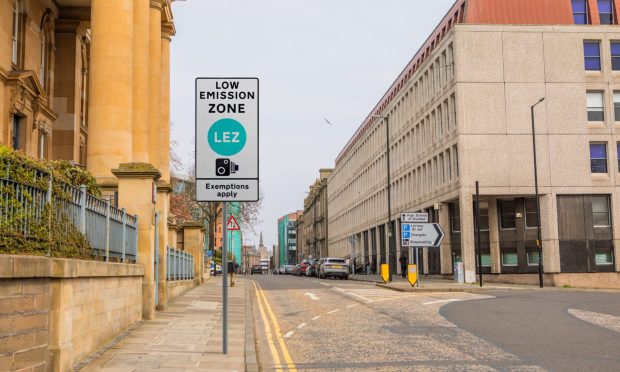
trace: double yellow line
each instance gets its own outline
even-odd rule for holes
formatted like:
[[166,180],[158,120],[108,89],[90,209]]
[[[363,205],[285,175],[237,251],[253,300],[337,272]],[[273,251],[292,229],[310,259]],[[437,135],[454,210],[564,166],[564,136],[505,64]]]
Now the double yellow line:
[[[297,371],[295,364],[294,364],[283,339],[278,323],[269,303],[266,298],[260,285],[253,281],[259,306],[259,310],[262,318],[269,347],[274,360],[274,363],[276,367],[276,371],[282,371],[281,361],[274,339],[276,339],[280,347],[281,352],[289,371]],[[265,313],[269,314],[269,317],[273,326],[273,332],[268,318]]]

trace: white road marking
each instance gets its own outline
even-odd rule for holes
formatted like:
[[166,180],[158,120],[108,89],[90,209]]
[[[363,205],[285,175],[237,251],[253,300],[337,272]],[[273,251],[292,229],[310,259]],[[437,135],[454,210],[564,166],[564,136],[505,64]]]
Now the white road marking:
[[341,292],[345,292],[345,290],[337,287],[333,287],[333,289],[338,291]]
[[304,295],[309,297],[312,300],[319,300],[319,299],[315,294],[307,292],[308,293],[304,293]]
[[336,309],[331,311],[330,311],[326,314],[332,314],[337,312],[341,310],[340,309]]
[[292,336],[294,333],[293,331],[290,331],[283,336],[284,338],[288,338]]
[[357,304],[351,304],[353,305],[348,305],[347,308],[351,308],[357,306]]
[[347,292],[347,294],[354,296],[363,300],[367,302],[371,302],[373,301],[363,296],[357,294],[353,292]]
[[318,283],[320,283],[316,280],[313,280],[313,282]]
[[303,323],[298,326],[296,327],[299,329],[301,329],[307,325],[307,323]]
[[316,316],[312,318],[311,321],[315,321],[319,319],[320,317],[321,316]]
[[568,312],[575,317],[583,321],[596,325],[600,327],[606,328],[620,333],[620,317],[588,311],[573,309],[568,309]]
[[320,283],[320,284],[326,286],[330,286],[328,284],[324,283]]
[[423,303],[423,305],[428,305],[440,303],[452,302],[463,301],[462,299],[445,299],[447,300],[442,300],[427,302]]

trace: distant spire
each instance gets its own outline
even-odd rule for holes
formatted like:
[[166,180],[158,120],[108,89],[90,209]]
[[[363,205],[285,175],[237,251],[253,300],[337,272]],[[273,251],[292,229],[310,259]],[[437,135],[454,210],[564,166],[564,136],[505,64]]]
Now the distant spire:
[[261,246],[265,245],[263,243],[263,234],[261,230],[260,237],[260,246]]

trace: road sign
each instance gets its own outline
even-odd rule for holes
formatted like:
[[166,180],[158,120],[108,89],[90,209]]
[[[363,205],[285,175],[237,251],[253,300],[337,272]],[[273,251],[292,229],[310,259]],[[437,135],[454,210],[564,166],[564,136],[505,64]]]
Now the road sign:
[[229,231],[233,231],[240,230],[240,227],[233,215],[231,215],[227,222],[227,230]]
[[418,279],[418,275],[417,266],[416,264],[408,264],[407,269],[407,274],[408,282],[413,286],[417,283]]
[[401,213],[401,223],[424,223],[428,222],[428,213]]
[[259,122],[259,82],[257,78],[196,78],[196,105],[196,201],[257,201],[259,193]]
[[439,247],[444,237],[444,233],[439,224],[435,223],[403,223],[401,226],[402,247]]

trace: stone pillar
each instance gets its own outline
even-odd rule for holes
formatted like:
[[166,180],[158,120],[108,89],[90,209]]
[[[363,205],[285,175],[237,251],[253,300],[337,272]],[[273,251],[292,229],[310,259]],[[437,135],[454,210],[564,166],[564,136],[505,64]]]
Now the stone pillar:
[[[613,230],[613,239],[614,249],[615,267],[617,272],[620,272],[620,208],[616,207],[620,204],[620,194],[618,193],[618,189],[616,186],[616,191],[611,193],[611,214]],[[559,241],[555,244],[558,245],[557,252],[558,250],[558,262],[559,260]],[[555,220],[557,226],[557,206],[555,207],[556,215]],[[555,194],[553,200],[556,201]]]
[[165,23],[162,25],[161,42],[161,121],[160,142],[159,146],[161,150],[160,153],[160,170],[162,174],[162,179],[166,182],[170,182],[170,49],[171,37],[175,34],[174,27],[171,23]]
[[460,207],[461,237],[461,251],[465,274],[465,282],[470,283],[476,283],[476,273],[474,231],[473,214],[473,198],[471,193],[468,188],[463,188],[461,192],[459,201]]
[[167,250],[169,239],[168,221],[170,205],[170,196],[172,189],[169,185],[161,180],[159,180],[157,186],[156,209],[159,215],[158,238],[159,245],[158,248],[159,263],[158,270],[158,301],[157,310],[164,310],[168,302],[167,295],[167,282],[166,278],[167,270]]
[[[540,196],[541,223],[541,227],[543,250],[543,268],[545,273],[559,273],[561,270],[560,263],[559,240],[559,236],[556,197],[556,194],[545,194]],[[617,214],[618,208],[615,208]],[[612,199],[612,205],[614,205]]]
[[497,205],[497,199],[494,197],[489,197],[488,211],[489,221],[489,236],[490,246],[491,268],[491,272],[497,274],[501,273],[501,260],[500,253],[499,230],[499,215]]
[[134,27],[133,50],[133,125],[132,130],[133,134],[132,141],[133,146],[132,153],[132,161],[137,162],[149,162],[149,107],[150,102],[149,97],[150,90],[149,69],[144,67],[149,66],[150,60],[150,41],[149,37],[150,27],[150,0],[135,0],[134,5]]
[[92,38],[90,54],[89,134],[87,147],[88,169],[97,179],[99,184],[110,187],[116,187],[117,181],[112,175],[111,170],[120,164],[131,161],[132,154],[133,60],[133,18],[134,0],[91,0],[91,30]]
[[196,285],[199,285],[202,281],[204,269],[204,259],[203,242],[204,228],[201,222],[197,221],[186,222],[183,226],[184,242],[185,250],[194,256],[194,276]]
[[148,65],[149,75],[149,133],[148,138],[149,160],[157,169],[161,169],[161,153],[166,150],[160,148],[161,126],[161,90],[162,84],[161,80],[162,60],[161,62],[162,42],[161,18],[162,12],[162,0],[150,0],[149,23],[149,61]]
[[450,209],[448,203],[442,203],[439,212],[439,223],[443,230],[445,235],[443,240],[439,249],[440,250],[441,274],[444,275],[449,275],[453,273],[452,260],[451,238]]
[[126,163],[111,171],[118,179],[118,185],[119,205],[125,207],[129,213],[138,215],[138,263],[144,265],[144,273],[142,289],[143,319],[147,320],[155,318],[155,277],[154,268],[156,251],[155,246],[154,225],[155,205],[152,197],[154,184],[160,177],[160,172],[149,163]]
[[50,306],[49,321],[50,326],[49,333],[49,366],[48,370],[59,371],[71,371],[74,363],[71,351],[73,347],[73,323],[74,294],[73,280],[51,280]]

